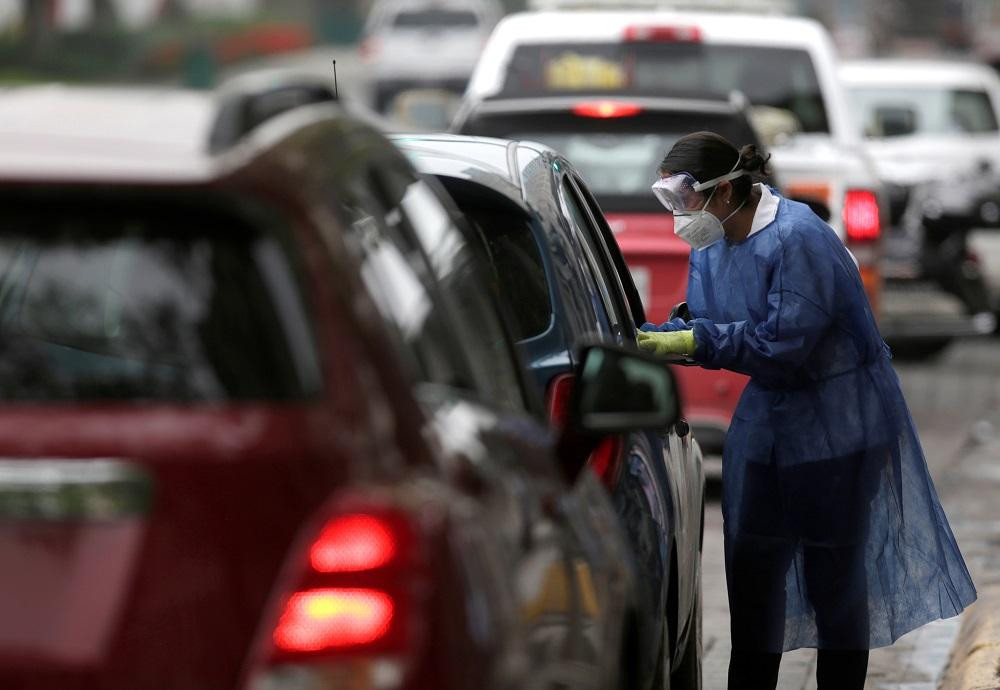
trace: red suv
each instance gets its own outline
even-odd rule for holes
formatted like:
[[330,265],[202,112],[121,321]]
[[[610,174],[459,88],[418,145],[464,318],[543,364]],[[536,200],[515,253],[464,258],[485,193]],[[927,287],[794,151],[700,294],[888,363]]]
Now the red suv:
[[490,298],[474,256],[454,250],[456,229],[435,195],[388,142],[332,105],[313,105],[276,117],[217,155],[206,153],[216,105],[203,95],[48,89],[14,90],[0,100],[0,350],[0,563],[0,687],[37,689],[344,688],[504,688],[588,684],[611,689],[628,673],[627,611],[634,605],[633,579],[614,511],[593,474],[557,461],[632,426],[659,427],[678,419],[673,384],[655,362],[608,346],[584,351],[572,420],[558,456]]

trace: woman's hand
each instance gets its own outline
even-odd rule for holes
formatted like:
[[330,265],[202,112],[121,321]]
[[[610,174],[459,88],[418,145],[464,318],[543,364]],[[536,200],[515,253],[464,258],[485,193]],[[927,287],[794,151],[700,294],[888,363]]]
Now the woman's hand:
[[657,356],[678,355],[693,355],[695,351],[694,331],[689,329],[666,332],[652,332],[638,331],[637,336],[638,347]]

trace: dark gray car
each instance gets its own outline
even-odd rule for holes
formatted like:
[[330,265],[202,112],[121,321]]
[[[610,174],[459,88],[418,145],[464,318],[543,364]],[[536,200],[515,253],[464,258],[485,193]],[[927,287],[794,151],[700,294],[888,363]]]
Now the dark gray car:
[[[634,346],[636,324],[644,321],[643,309],[629,271],[597,203],[566,158],[539,144],[492,139],[438,135],[394,139],[421,171],[442,183],[477,234],[489,267],[488,277],[504,308],[526,366],[546,398],[551,422],[561,424],[572,387],[577,346],[584,341]],[[664,687],[673,675],[672,688],[700,688],[700,558],[704,480],[701,453],[685,422],[669,428],[611,436],[592,454],[580,456],[605,483],[628,535],[639,577],[640,599],[634,611],[635,671],[632,688]]]

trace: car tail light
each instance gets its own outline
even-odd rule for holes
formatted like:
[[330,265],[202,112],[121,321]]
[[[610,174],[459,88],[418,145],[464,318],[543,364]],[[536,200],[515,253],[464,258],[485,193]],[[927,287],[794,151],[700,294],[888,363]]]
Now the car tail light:
[[549,385],[546,400],[546,407],[550,422],[554,428],[561,428],[565,425],[569,411],[569,406],[575,377],[571,374],[560,374],[553,378]]
[[595,102],[586,102],[578,104],[572,110],[575,115],[585,117],[607,119],[615,118],[632,117],[642,112],[641,106],[632,103],[617,101],[597,101]]
[[644,25],[633,25],[626,28],[624,36],[625,42],[667,42],[700,43],[702,39],[702,33],[700,27],[685,25],[656,26]]
[[617,484],[623,461],[623,444],[620,436],[611,436],[602,440],[600,444],[591,454],[588,460],[588,464],[608,490],[612,491]]
[[879,250],[877,242],[881,235],[881,225],[878,199],[874,192],[867,190],[853,189],[846,192],[844,201],[843,216],[846,240],[856,258],[863,285],[874,316],[878,318],[881,305],[882,277],[879,266]]
[[[588,457],[588,465],[609,491],[613,491],[618,481],[623,463],[623,445],[621,437],[616,435],[604,438]],[[559,428],[563,427],[567,421],[575,377],[570,374],[562,374],[557,376],[550,382],[547,394],[546,406],[552,426]]]
[[311,565],[318,572],[354,572],[374,569],[386,565],[396,553],[396,536],[383,521],[369,515],[348,515],[332,520],[328,523],[312,546],[310,552]]
[[297,592],[290,597],[273,636],[276,647],[280,650],[288,652],[312,652],[328,649],[341,649],[361,646],[372,643],[386,635],[392,624],[395,607],[393,598],[385,592],[371,589],[345,588],[325,588]]
[[845,231],[848,242],[871,242],[879,239],[881,233],[878,200],[874,192],[867,190],[848,190],[845,196],[843,216]]
[[269,632],[262,640],[257,670],[251,678],[250,689],[283,687],[290,673],[307,687],[327,687],[323,679],[338,678],[336,686],[369,687],[360,681],[373,673],[372,664],[395,669],[389,676],[401,682],[408,664],[414,660],[425,636],[426,598],[429,593],[426,544],[414,520],[405,512],[379,503],[339,511],[324,523],[289,566],[291,588],[281,599]]

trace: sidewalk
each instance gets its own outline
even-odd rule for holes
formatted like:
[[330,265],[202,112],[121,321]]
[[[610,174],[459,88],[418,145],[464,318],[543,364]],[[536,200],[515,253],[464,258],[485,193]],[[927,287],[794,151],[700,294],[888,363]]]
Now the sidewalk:
[[1000,690],[1000,433],[1000,425],[982,424],[979,428],[980,442],[970,449],[942,489],[946,509],[979,593],[979,600],[962,616],[962,629],[940,686],[941,690]]

